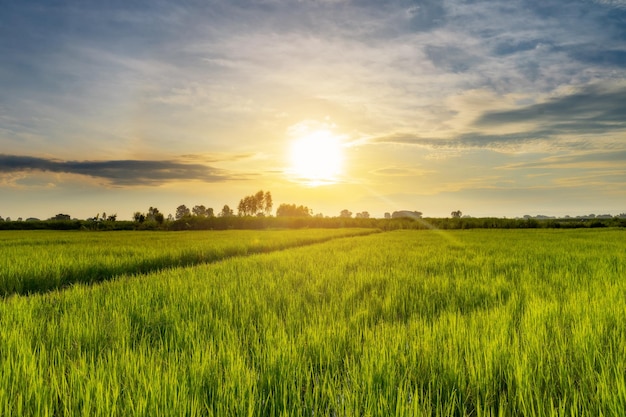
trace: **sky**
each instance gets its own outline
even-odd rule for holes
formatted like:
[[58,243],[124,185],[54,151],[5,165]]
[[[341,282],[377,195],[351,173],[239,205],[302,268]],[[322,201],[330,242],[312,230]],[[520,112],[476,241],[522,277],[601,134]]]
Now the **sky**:
[[282,203],[308,206],[315,213],[336,217],[343,208],[381,218],[386,211],[417,210],[430,217],[449,217],[453,209],[474,217],[552,216],[626,213],[626,0],[475,0],[203,0],[173,1],[149,0],[3,0],[0,4],[0,217],[45,219],[62,212],[83,219],[105,212],[129,220],[134,212],[156,207],[163,213],[175,213],[177,205],[236,208],[240,199],[261,190],[272,192],[275,209]]

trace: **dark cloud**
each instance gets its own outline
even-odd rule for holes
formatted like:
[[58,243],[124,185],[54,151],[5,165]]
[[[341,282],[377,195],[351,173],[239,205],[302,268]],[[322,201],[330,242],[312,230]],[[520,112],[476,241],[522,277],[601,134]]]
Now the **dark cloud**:
[[428,138],[417,135],[409,134],[395,134],[376,138],[371,141],[373,143],[391,143],[415,145],[441,149],[446,148],[456,149],[459,148],[497,148],[507,144],[509,145],[522,143],[539,139],[546,136],[547,132],[525,132],[512,134],[494,135],[475,133],[462,134],[450,139]]
[[26,156],[8,155],[0,154],[0,172],[38,171],[76,174],[105,179],[116,185],[122,186],[145,185],[157,185],[169,182],[195,180],[207,182],[220,182],[237,178],[215,168],[200,164],[188,164],[175,161],[123,160],[105,161],[64,161]]
[[477,119],[475,125],[479,127],[495,127],[518,123],[532,123],[543,126],[541,134],[578,133],[605,133],[626,129],[626,87],[622,87],[611,89],[598,85],[590,85],[575,93],[565,96],[554,98],[548,101],[527,106],[512,110],[491,112],[487,112]]

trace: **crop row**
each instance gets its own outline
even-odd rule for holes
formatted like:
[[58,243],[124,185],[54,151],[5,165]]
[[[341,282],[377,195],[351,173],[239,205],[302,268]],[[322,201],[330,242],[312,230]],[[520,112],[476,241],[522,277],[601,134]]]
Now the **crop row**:
[[232,259],[208,265],[171,269],[143,276],[121,278],[94,286],[76,285],[64,291],[26,297],[10,297],[0,304],[0,415],[273,416],[291,415],[314,416],[466,416],[623,415],[626,411],[626,240],[621,230],[531,231],[400,231],[328,241],[322,244]]
[[275,230],[255,231],[216,231],[168,233],[160,232],[132,232],[126,231],[102,233],[71,231],[17,231],[0,233],[0,296],[41,292],[66,287],[71,284],[99,282],[123,274],[139,274],[174,267],[195,265],[212,262],[230,257],[272,251],[321,242],[338,237],[372,233],[373,229],[329,229],[279,231]]

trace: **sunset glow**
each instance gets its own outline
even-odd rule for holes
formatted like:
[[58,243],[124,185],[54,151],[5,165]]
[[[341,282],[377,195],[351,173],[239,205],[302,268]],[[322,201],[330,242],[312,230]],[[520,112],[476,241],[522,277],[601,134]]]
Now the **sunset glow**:
[[296,139],[292,145],[291,152],[291,162],[292,164],[290,172],[294,179],[310,186],[316,186],[335,183],[341,173],[343,161],[343,156],[341,144],[338,137],[326,130],[317,130]]

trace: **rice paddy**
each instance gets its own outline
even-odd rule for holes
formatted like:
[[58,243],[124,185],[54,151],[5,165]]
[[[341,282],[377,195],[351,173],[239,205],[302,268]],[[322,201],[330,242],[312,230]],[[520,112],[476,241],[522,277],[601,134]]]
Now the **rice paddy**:
[[[5,297],[0,304],[0,415],[91,416],[548,416],[625,415],[626,409],[626,242],[624,230],[508,230],[356,232],[347,230],[243,231],[171,233],[89,234],[56,232],[0,234],[2,277],[9,284],[16,275],[31,286],[4,284]],[[80,280],[93,259],[99,272]],[[37,257],[32,254],[62,253],[61,269],[52,255]],[[71,285],[62,285],[70,269]],[[139,268],[147,258],[151,268]]]

